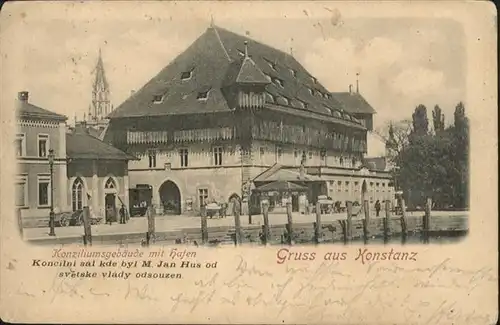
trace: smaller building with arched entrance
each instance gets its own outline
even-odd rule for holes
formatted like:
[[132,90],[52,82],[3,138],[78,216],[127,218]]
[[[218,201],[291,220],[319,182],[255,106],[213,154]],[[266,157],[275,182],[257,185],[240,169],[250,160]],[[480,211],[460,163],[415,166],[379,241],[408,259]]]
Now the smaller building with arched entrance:
[[79,127],[66,135],[68,163],[67,173],[68,179],[68,200],[71,211],[81,210],[85,206],[89,207],[93,215],[104,219],[119,220],[118,211],[123,204],[128,210],[129,196],[128,161],[136,158],[105,143],[89,134],[85,127]]

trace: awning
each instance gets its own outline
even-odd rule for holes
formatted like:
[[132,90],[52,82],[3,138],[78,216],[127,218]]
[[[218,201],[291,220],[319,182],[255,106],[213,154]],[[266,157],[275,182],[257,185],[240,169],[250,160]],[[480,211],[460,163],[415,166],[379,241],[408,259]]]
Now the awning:
[[253,190],[256,192],[298,192],[303,191],[303,192],[307,191],[307,187],[302,186],[291,182],[285,181],[274,181],[276,182],[269,183],[258,187]]

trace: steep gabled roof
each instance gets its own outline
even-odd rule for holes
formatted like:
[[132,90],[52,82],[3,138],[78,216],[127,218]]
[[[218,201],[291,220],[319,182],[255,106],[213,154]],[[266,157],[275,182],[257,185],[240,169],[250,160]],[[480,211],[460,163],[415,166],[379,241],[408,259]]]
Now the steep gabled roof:
[[[111,119],[125,117],[171,115],[227,111],[231,110],[223,92],[223,88],[235,83],[266,83],[267,103],[288,108],[290,113],[298,111],[313,112],[338,119],[349,119],[342,116],[343,105],[333,98],[328,90],[324,87],[291,55],[241,35],[214,26],[209,28],[183,52],[132,96],[123,103],[108,116]],[[198,100],[197,95],[209,91],[207,100]],[[248,46],[248,58],[246,58],[245,41]],[[348,124],[358,122],[354,120]]]
[[374,108],[366,101],[362,95],[357,92],[335,92],[330,94],[339,102],[344,106],[347,111],[353,114],[375,114],[376,112]]
[[19,101],[16,111],[18,117],[25,118],[29,118],[44,119],[58,121],[66,121],[67,117],[42,108],[27,102],[23,101]]
[[102,141],[83,131],[79,130],[66,134],[66,147],[67,157],[71,159],[88,159],[111,160],[136,160],[137,158],[126,153]]

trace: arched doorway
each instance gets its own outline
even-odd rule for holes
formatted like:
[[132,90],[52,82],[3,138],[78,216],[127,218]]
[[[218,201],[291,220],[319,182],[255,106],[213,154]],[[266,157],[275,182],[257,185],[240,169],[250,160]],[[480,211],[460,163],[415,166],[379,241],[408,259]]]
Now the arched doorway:
[[241,204],[241,199],[239,195],[235,193],[233,193],[228,199],[228,206],[226,214],[230,216],[233,215],[234,207],[234,202],[239,202],[237,203]]
[[162,205],[163,214],[172,215],[181,215],[181,198],[180,191],[178,187],[174,182],[170,181],[166,181],[161,185],[159,191],[160,201],[161,207]]
[[115,181],[112,177],[108,177],[106,181],[104,187],[104,195],[105,213],[106,221],[113,222],[117,222],[117,206],[116,202],[117,198],[117,185]]

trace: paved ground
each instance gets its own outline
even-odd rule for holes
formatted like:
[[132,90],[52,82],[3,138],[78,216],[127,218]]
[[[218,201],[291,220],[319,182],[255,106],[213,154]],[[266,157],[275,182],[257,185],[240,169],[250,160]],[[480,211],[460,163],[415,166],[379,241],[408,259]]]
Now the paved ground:
[[[92,235],[95,236],[115,234],[122,234],[120,235],[146,233],[147,231],[147,218],[131,218],[127,224],[119,224],[115,223],[112,225],[101,224],[92,226]],[[173,231],[200,227],[200,218],[189,216],[157,216],[155,219],[155,228],[157,232]],[[24,228],[23,233],[24,239],[31,240],[73,238],[77,237],[81,238],[83,234],[83,227],[79,226],[74,226],[70,227],[55,227],[56,237],[48,237],[48,228]],[[218,219],[212,219],[208,218],[208,228],[223,227],[234,227],[234,219],[231,215],[230,217]],[[286,214],[270,214],[269,219],[270,225],[284,225],[288,222]],[[294,213],[293,218],[294,223],[310,223],[314,222],[316,218],[314,214],[306,215]],[[468,215],[468,212],[445,211],[432,211],[432,217],[440,217],[461,216]],[[322,215],[322,223],[333,222],[339,220],[346,219],[346,213],[339,213],[337,214]],[[263,224],[263,220],[262,215],[252,215],[252,226],[259,226]],[[249,226],[248,216],[241,216],[241,227]],[[407,216],[422,216],[424,212],[409,212]],[[380,217],[382,219],[385,214],[382,210]],[[392,215],[392,219],[401,217]],[[353,219],[362,218],[360,216]],[[376,218],[374,215],[370,218]]]

